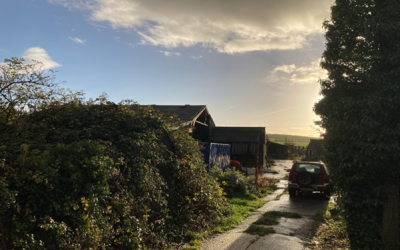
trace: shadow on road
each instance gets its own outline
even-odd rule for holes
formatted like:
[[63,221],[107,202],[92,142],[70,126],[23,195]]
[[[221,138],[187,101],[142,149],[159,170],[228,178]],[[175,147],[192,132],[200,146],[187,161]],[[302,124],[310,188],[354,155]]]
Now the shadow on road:
[[276,233],[260,237],[248,234],[243,232],[250,224],[240,226],[230,231],[220,235],[213,240],[204,244],[201,250],[254,250],[258,249],[281,250],[300,250],[305,248],[304,244],[310,241],[314,235],[315,231],[315,222],[310,217],[314,215],[329,203],[329,199],[320,194],[305,194],[291,198],[287,195],[283,195],[279,200],[272,200],[256,211],[263,213],[269,211],[282,211],[295,212],[300,214],[304,217],[300,219],[295,219],[283,218],[279,219],[279,224],[272,226],[275,229]]

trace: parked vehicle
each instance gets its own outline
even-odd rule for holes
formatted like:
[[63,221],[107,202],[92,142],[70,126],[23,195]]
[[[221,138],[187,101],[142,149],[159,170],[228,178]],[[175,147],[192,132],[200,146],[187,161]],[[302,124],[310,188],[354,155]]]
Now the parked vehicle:
[[333,186],[328,177],[328,172],[326,166],[321,162],[306,162],[301,161],[297,162],[294,162],[289,174],[288,187],[289,195],[292,197],[296,196],[297,193],[306,192],[310,193],[314,192],[318,192],[322,193],[327,196],[330,196],[332,191]]

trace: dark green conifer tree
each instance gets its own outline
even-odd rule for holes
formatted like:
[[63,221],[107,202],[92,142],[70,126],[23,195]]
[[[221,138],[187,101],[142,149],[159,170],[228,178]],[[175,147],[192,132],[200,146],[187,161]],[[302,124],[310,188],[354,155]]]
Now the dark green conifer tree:
[[343,207],[352,248],[361,249],[399,249],[399,198],[400,154],[400,0],[337,0],[332,7],[331,20],[324,22],[327,42],[321,65],[329,72],[328,79],[321,80],[321,93],[324,98],[315,105],[315,111],[321,118],[320,125],[325,129],[324,146],[328,151],[326,160],[340,196],[340,203]]

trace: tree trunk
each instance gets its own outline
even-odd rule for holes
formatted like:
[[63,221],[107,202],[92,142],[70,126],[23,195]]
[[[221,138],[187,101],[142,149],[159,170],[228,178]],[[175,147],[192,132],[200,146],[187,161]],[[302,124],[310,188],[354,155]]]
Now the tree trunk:
[[386,181],[385,188],[387,196],[387,200],[384,204],[383,213],[382,236],[383,244],[385,250],[393,250],[400,249],[399,240],[399,207],[400,203],[399,188],[399,184],[395,180],[391,179]]

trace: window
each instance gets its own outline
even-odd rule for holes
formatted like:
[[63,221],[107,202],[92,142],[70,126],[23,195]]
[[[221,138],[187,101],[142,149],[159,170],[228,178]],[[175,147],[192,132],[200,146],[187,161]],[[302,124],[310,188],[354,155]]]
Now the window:
[[305,172],[314,173],[318,174],[323,173],[322,167],[321,165],[313,164],[295,164],[294,171],[299,172]]

